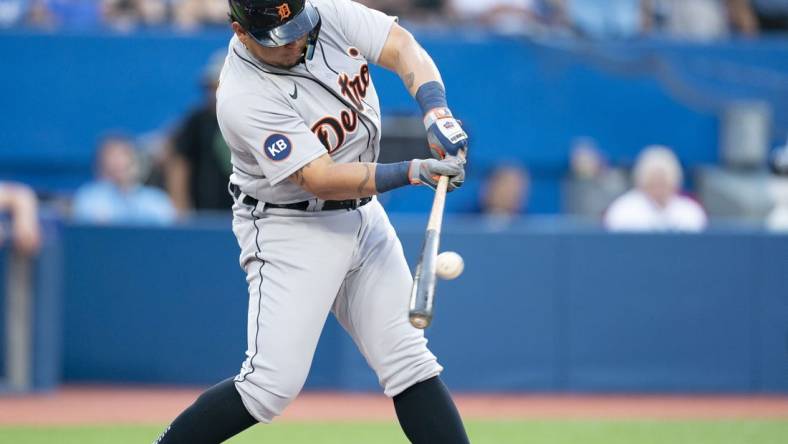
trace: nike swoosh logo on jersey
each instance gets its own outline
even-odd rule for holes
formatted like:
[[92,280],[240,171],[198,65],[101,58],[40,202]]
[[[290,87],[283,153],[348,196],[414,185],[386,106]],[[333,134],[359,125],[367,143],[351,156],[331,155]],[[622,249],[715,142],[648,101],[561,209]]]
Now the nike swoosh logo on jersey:
[[289,94],[292,99],[297,99],[298,95],[298,90],[297,83],[294,82],[294,92],[290,94]]

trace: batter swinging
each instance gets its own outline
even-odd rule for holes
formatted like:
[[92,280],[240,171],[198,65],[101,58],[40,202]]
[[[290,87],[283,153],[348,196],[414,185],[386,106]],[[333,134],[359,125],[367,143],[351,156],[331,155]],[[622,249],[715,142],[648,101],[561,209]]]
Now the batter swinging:
[[[233,229],[241,249],[240,263],[247,275],[249,296],[247,356],[238,375],[207,390],[156,441],[162,443],[220,443],[258,422],[269,423],[298,395],[307,377],[317,342],[329,312],[333,313],[358,346],[388,396],[393,398],[399,422],[411,443],[468,443],[461,419],[439,375],[442,368],[428,349],[422,332],[409,324],[406,308],[412,279],[399,241],[375,195],[410,184],[435,185],[438,175],[450,176],[450,191],[463,184],[465,163],[455,155],[467,146],[467,137],[448,109],[440,75],[432,60],[396,19],[348,0],[229,0],[233,36],[217,93],[217,112],[221,131],[231,150],[234,168],[229,188],[235,199]],[[396,72],[422,108],[430,146],[436,159],[419,159],[393,164],[378,164],[381,122],[378,97],[367,63],[372,62]]]

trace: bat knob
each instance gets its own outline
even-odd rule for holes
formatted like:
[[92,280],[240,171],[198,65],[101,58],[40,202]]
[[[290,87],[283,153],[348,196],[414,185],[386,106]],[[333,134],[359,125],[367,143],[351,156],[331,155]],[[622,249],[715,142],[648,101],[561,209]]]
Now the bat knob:
[[409,317],[412,326],[418,329],[423,329],[427,328],[430,324],[430,320],[427,316],[418,314],[414,314]]

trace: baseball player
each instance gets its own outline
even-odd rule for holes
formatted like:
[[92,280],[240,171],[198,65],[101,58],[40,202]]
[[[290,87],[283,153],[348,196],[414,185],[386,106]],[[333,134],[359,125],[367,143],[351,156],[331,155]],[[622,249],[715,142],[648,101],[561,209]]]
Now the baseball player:
[[[168,444],[220,443],[259,422],[269,423],[297,396],[305,382],[319,336],[330,311],[334,314],[374,370],[386,395],[392,398],[401,427],[412,443],[469,443],[457,409],[439,377],[442,369],[428,348],[422,331],[409,325],[407,309],[412,279],[399,241],[375,195],[411,184],[435,185],[439,175],[450,176],[450,191],[463,184],[465,164],[456,154],[467,147],[467,136],[448,109],[440,73],[429,56],[395,18],[348,0],[229,0],[232,37],[217,93],[217,114],[221,131],[231,151],[233,168],[229,189],[235,200],[233,228],[241,249],[240,263],[247,275],[249,295],[247,352],[240,373],[206,391],[168,427],[156,442]],[[378,96],[367,64],[374,63],[396,72],[421,108],[431,150],[435,157],[391,164],[376,163],[380,149],[381,120]]]

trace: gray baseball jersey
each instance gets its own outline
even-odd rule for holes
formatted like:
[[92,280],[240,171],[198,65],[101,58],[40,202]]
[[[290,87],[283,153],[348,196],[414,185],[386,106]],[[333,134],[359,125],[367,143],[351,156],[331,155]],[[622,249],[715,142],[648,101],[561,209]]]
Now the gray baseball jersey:
[[287,70],[271,67],[254,58],[235,36],[231,41],[217,96],[217,111],[220,127],[232,153],[233,173],[230,180],[245,194],[258,200],[257,204],[238,196],[233,207],[233,230],[241,248],[240,262],[247,276],[249,299],[246,359],[234,383],[247,410],[260,422],[270,422],[297,396],[307,376],[314,352],[327,316],[331,311],[357,344],[388,396],[395,396],[411,386],[439,374],[442,368],[427,347],[423,331],[413,328],[408,321],[408,302],[412,278],[398,239],[381,205],[375,199],[355,210],[307,211],[266,206],[264,202],[283,204],[317,199],[286,178],[327,151],[336,162],[376,161],[379,150],[381,124],[378,98],[367,64],[378,59],[395,19],[347,0],[312,0],[323,21],[313,59]]
[[381,120],[378,96],[370,77],[368,62],[376,63],[395,18],[346,0],[312,0],[322,19],[320,35],[313,59],[288,70],[269,66],[254,58],[236,36],[231,40],[217,95],[217,115],[221,130],[232,152],[233,173],[231,179],[244,193],[263,201],[275,203],[288,203],[307,200],[315,197],[286,179],[309,162],[328,152],[335,162],[376,161],[379,150]]

